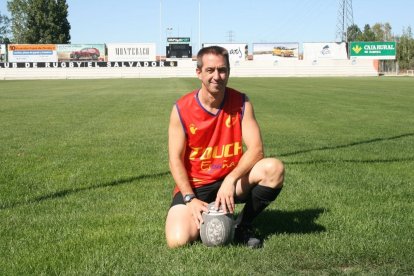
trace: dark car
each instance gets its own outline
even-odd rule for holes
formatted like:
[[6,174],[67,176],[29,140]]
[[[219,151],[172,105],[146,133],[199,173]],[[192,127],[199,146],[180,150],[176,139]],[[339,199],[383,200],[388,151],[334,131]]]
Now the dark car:
[[92,48],[92,47],[90,48],[83,48],[83,49],[71,52],[70,57],[72,59],[87,59],[98,60],[98,59],[100,55],[100,51],[96,48]]

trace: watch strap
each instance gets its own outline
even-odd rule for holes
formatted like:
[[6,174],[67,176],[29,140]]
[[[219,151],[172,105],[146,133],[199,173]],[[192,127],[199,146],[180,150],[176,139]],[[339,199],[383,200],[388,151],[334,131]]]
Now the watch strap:
[[195,198],[196,198],[195,194],[186,194],[183,198],[185,204],[189,203],[190,202]]

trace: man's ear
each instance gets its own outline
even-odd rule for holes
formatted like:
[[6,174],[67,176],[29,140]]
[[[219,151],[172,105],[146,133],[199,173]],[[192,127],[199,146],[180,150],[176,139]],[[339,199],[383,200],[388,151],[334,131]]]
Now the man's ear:
[[198,79],[202,80],[201,79],[201,74],[200,76],[201,72],[201,69],[197,67],[196,70],[196,72]]

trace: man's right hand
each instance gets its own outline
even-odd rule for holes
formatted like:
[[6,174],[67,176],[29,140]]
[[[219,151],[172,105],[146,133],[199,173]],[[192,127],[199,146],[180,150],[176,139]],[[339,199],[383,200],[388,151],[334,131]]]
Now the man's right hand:
[[195,223],[197,227],[197,229],[200,229],[200,226],[203,222],[202,216],[202,212],[208,212],[208,207],[207,209],[208,203],[202,201],[196,198],[195,198],[185,205],[190,208],[190,211],[193,217]]

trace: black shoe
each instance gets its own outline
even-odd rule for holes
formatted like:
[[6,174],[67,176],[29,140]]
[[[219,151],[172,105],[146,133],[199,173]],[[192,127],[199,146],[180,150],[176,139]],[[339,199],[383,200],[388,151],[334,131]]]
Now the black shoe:
[[235,229],[235,233],[234,240],[238,243],[243,244],[250,248],[258,248],[262,247],[262,241],[259,239],[255,237],[254,231],[252,226],[237,225]]

